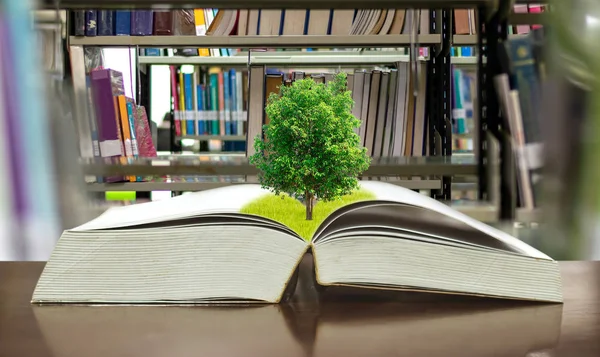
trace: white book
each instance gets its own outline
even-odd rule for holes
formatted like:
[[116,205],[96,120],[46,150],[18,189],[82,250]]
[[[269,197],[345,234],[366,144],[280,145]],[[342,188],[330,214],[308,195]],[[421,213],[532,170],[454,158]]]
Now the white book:
[[300,262],[309,249],[313,254],[317,284],[325,286],[348,286],[369,289],[406,290],[552,302],[562,302],[561,280],[557,262],[518,239],[460,213],[442,203],[408,189],[380,181],[362,181],[359,188],[373,198],[348,204],[329,214],[309,237],[302,237],[283,223],[254,214],[245,213],[244,208],[271,194],[256,184],[235,185],[181,196],[166,200],[112,208],[94,220],[63,233],[35,288],[33,303],[166,303],[281,302]]

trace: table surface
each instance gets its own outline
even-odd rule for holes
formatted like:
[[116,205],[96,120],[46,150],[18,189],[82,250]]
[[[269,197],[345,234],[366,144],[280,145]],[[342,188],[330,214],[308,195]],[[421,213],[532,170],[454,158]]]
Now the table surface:
[[480,298],[418,293],[400,293],[395,295],[375,296],[365,292],[328,290],[317,296],[314,287],[307,287],[300,281],[292,301],[286,304],[261,306],[220,307],[104,306],[36,306],[29,303],[33,289],[45,263],[38,262],[0,262],[0,356],[39,357],[50,356],[97,357],[118,356],[236,356],[268,357],[273,356],[462,356],[484,357],[489,356],[578,356],[600,356],[600,262],[561,262],[565,304],[541,304]]

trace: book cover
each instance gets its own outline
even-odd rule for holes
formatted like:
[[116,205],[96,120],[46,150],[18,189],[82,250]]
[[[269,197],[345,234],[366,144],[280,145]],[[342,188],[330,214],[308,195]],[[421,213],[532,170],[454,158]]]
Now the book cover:
[[131,13],[131,36],[147,36],[152,35],[153,25],[153,10],[133,10]]
[[142,157],[148,158],[157,156],[156,148],[152,139],[152,136],[146,111],[144,106],[135,106],[134,115],[136,140],[138,144],[138,148],[139,156]]
[[[113,91],[114,87],[112,77],[116,75],[116,71],[107,69],[105,70],[95,70],[90,73],[92,93],[94,100],[95,115],[97,119],[98,135],[101,156],[107,158],[120,157],[125,155],[118,115],[115,107]],[[111,182],[122,181],[122,177],[115,176],[106,178],[106,182]]]
[[131,10],[115,10],[115,35],[122,35],[127,36],[131,34]]
[[112,10],[98,10],[98,30],[97,32],[98,36],[114,36],[114,27],[115,25],[114,20],[114,16],[115,12]]

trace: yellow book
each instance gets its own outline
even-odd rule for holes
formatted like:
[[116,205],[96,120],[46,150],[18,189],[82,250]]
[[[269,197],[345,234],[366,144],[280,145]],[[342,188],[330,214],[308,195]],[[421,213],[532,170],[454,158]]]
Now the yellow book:
[[[133,151],[130,129],[126,98],[123,94],[116,97],[116,99],[118,112],[120,120],[121,131],[123,136],[122,138],[125,150],[126,157],[131,158],[133,157],[134,149]],[[131,182],[136,182],[136,176],[128,176],[127,179]]]
[[[204,9],[194,9],[194,13],[196,29],[196,35],[199,36],[205,36],[207,28],[206,27],[206,23],[204,13]],[[210,56],[210,52],[208,48],[199,48],[198,51],[199,56]]]
[[187,133],[186,128],[186,123],[187,113],[185,109],[185,102],[184,95],[185,97],[184,84],[183,73],[180,69],[178,76],[179,74],[179,81],[178,85],[179,89],[179,105],[181,116],[181,135],[186,137]]

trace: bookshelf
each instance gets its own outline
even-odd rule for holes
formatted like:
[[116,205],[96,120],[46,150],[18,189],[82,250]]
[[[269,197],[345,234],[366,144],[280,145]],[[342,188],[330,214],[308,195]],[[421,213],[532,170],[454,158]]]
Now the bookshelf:
[[[305,67],[326,66],[347,66],[352,67],[364,65],[391,65],[398,62],[410,62],[410,56],[400,51],[320,51],[315,53],[308,52],[286,53],[251,53],[248,59],[249,52],[241,52],[234,56],[226,57],[195,57],[173,56],[139,56],[138,63],[149,65],[190,65],[236,67],[246,67],[249,63],[255,65],[282,66],[300,66]],[[451,57],[451,64],[476,64],[476,56]],[[427,57],[419,57],[419,61],[428,61]]]
[[[500,143],[500,161],[507,160],[510,145],[506,143],[497,101],[490,80],[498,70],[496,47],[499,40],[506,38],[505,27],[507,21],[541,23],[539,15],[503,14],[497,9],[510,8],[508,0],[375,0],[369,3],[370,8],[431,8],[432,34],[418,36],[416,41],[420,47],[430,47],[429,63],[427,98],[431,157],[376,160],[365,176],[404,176],[409,177],[436,176],[422,181],[423,189],[432,189],[431,196],[442,200],[450,198],[452,175],[477,176],[480,200],[489,201],[489,169],[486,157],[489,145],[486,133],[491,132]],[[87,47],[157,47],[246,48],[383,48],[406,47],[411,45],[411,35],[343,36],[122,36],[68,37],[68,47],[80,49]],[[482,99],[477,110],[479,116],[477,141],[478,155],[469,159],[451,157],[452,134],[451,130],[450,73],[451,64],[477,65],[478,79],[478,97]],[[89,175],[126,174],[133,175],[253,175],[257,172],[245,161],[208,161],[203,163],[186,158],[152,159],[129,160],[125,163],[83,158],[82,165],[84,172]],[[76,0],[62,0],[59,7],[66,9],[84,9],[150,8],[168,3],[172,8],[195,7],[213,8],[314,9],[359,9],[365,2],[353,0],[345,1],[337,0],[325,1],[303,0],[254,1],[226,0],[214,1],[164,0],[109,0],[93,3]],[[313,54],[291,55],[287,53],[270,56],[252,55],[249,60],[253,64],[276,65],[372,65],[407,61],[409,57],[391,52],[368,56],[368,51],[349,54],[323,54],[318,51]],[[248,66],[248,56],[243,54],[238,57],[217,58],[161,57],[139,56],[138,64],[183,64],[237,66]],[[453,8],[477,8],[480,21],[476,35],[452,35],[452,12]],[[500,184],[500,206],[490,211],[502,219],[513,219],[516,214],[515,201],[509,197],[514,197],[514,186]],[[450,58],[449,49],[452,45],[477,46],[479,50],[476,58]],[[201,187],[199,183],[126,183],[122,186],[143,190],[147,187],[176,188],[175,184]],[[177,138],[189,138],[208,141],[212,136],[186,136]],[[104,184],[99,184],[89,189],[101,191]],[[511,179],[501,173],[501,182],[507,182]],[[74,83],[82,80],[74,75]],[[50,0],[43,3],[49,7]],[[241,136],[235,140],[246,139]]]
[[[226,180],[215,179],[215,182],[201,182],[208,180],[204,177],[191,177],[187,176],[180,179],[188,181],[183,182],[177,181],[151,182],[127,183],[128,182],[118,183],[96,183],[88,185],[88,191],[93,192],[120,191],[135,191],[139,192],[160,191],[200,191],[238,184],[251,183],[254,181],[238,180],[240,182],[229,182]],[[389,183],[415,190],[429,190],[442,188],[440,179],[425,179],[423,180],[404,180],[386,181]]]
[[[165,157],[129,159],[125,161],[106,158],[80,159],[84,174],[105,176],[116,175],[246,175],[252,176],[258,174],[257,168],[250,164],[246,157],[227,155],[220,156],[216,155],[173,155]],[[363,175],[367,177],[390,176],[409,176],[452,175],[475,175],[477,171],[477,160],[472,156],[440,157],[392,157],[374,158],[368,170]]]
[[[223,48],[330,48],[334,47],[341,48],[366,47],[402,47],[411,45],[411,35],[363,35],[331,36],[303,35],[301,36],[105,36],[83,37],[71,36],[69,40],[71,46],[109,46],[114,47],[123,46],[132,47],[136,46],[143,47],[167,47],[171,48],[184,47]],[[417,43],[424,46],[441,44],[441,35],[437,34],[417,35]]]

